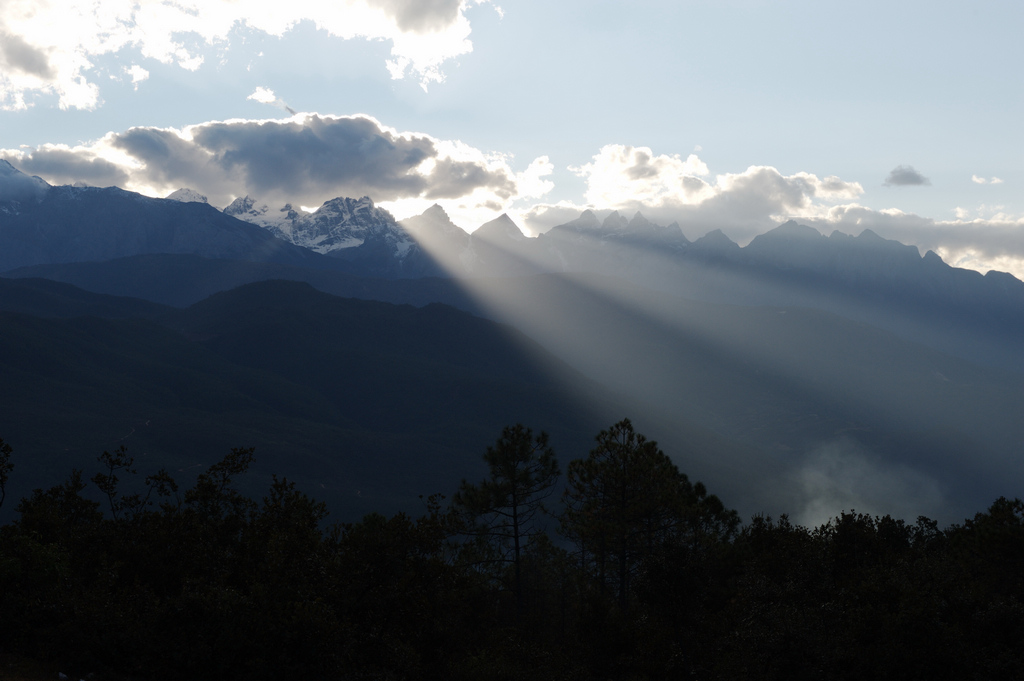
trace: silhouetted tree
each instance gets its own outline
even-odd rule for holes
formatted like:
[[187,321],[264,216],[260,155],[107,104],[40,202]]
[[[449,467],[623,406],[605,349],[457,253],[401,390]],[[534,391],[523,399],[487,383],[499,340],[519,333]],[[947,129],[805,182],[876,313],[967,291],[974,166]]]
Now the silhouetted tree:
[[474,485],[464,480],[453,500],[454,507],[466,521],[465,532],[478,540],[478,546],[484,549],[485,560],[513,564],[513,588],[518,614],[522,608],[522,573],[523,553],[528,542],[543,532],[538,515],[544,512],[543,502],[552,492],[560,471],[555,455],[548,443],[548,435],[543,432],[535,437],[530,428],[518,424],[505,427],[495,445],[487,448],[484,458],[489,467],[489,477]]
[[714,495],[709,495],[702,484],[692,485],[656,444],[635,431],[629,419],[624,419],[596,436],[597,444],[586,460],[574,460],[569,464],[562,532],[577,544],[582,565],[595,571],[602,588],[614,583],[621,609],[625,610],[628,604],[631,580],[645,557],[669,540],[696,542],[706,536],[716,539],[733,534],[739,522],[735,511],[727,510]]
[[13,469],[13,465],[10,461],[10,455],[14,449],[0,437],[0,507],[2,507],[6,496],[6,485],[9,479],[9,474]]

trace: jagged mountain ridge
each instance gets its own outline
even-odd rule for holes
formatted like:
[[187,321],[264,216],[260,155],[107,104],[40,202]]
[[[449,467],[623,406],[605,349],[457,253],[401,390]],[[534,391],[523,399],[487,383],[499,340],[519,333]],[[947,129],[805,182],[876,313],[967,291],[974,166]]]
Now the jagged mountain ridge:
[[339,197],[329,200],[313,213],[295,209],[290,203],[276,210],[252,197],[246,196],[235,200],[223,210],[225,214],[264,228],[276,237],[293,244],[342,261],[348,270],[359,274],[392,277],[410,277],[440,275],[447,270],[438,266],[433,257],[424,250],[420,242],[387,211],[376,206],[368,196],[357,199]]
[[340,197],[327,201],[313,213],[294,209],[290,203],[276,210],[250,196],[236,199],[224,209],[224,213],[263,227],[279,238],[322,254],[341,249],[356,247],[373,237],[383,238],[394,246],[396,258],[402,259],[416,243],[388,212],[376,206],[370,198],[365,196],[359,199]]
[[328,259],[275,238],[265,230],[227,216],[206,203],[199,202],[150,198],[114,187],[104,188],[48,185],[37,178],[30,178],[8,164],[0,169],[0,272],[31,265],[99,261],[148,253],[193,253],[205,256],[241,260],[284,263],[321,269],[337,266]]
[[[527,238],[506,214],[467,235],[436,204],[422,215],[399,222],[369,199],[333,198],[311,214],[288,205],[276,211],[248,196],[237,199],[222,211],[239,222],[213,220],[204,196],[195,190],[180,188],[164,202],[114,188],[52,187],[4,162],[0,169],[0,271],[36,264],[97,260],[151,253],[195,253],[206,257],[280,261],[283,256],[295,264],[304,259],[300,251],[280,247],[239,224],[248,223],[305,250],[334,256],[343,262],[335,266],[355,274],[386,277],[455,276],[490,274],[514,275],[541,272],[613,272],[643,284],[700,297],[721,295],[722,286],[708,286],[707,265],[721,271],[749,268],[791,279],[797,271],[848,282],[869,280],[906,281],[938,276],[939,283],[928,281],[920,286],[941,295],[964,299],[965,281],[976,287],[979,274],[947,267],[933,252],[920,257],[916,248],[883,239],[868,230],[855,237],[836,232],[829,236],[791,221],[759,236],[742,249],[718,229],[690,243],[676,223],[663,227],[646,220],[639,211],[629,220],[614,211],[602,221],[590,210],[536,238]],[[1013,298],[1020,286],[1010,275],[991,273],[981,279],[994,295]],[[690,280],[680,291],[677,280]]]
[[[677,225],[657,226],[638,213],[629,220],[615,212],[600,220],[591,210],[537,238],[529,238],[505,215],[469,234],[453,223],[439,205],[400,223],[368,199],[334,198],[312,214],[286,208],[276,214],[249,197],[236,200],[224,213],[198,200],[202,195],[190,189],[173,193],[178,199],[153,199],[115,188],[53,187],[4,163],[0,173],[0,241],[0,272],[29,266],[94,261],[162,253],[194,254],[209,258],[279,263],[389,279],[437,276],[528,276],[540,273],[608,272],[643,286],[699,300],[750,305],[797,305],[825,310],[882,327],[974,360],[991,361],[989,350],[977,351],[978,329],[1008,348],[997,353],[1016,367],[1023,363],[1012,359],[1024,335],[1024,284],[1008,274],[995,272],[985,274],[949,267],[937,256],[866,231],[855,237],[836,232],[828,236],[791,221],[759,236],[742,248],[717,229],[690,243]],[[318,245],[328,256],[296,244]],[[20,270],[22,276],[40,273]]]

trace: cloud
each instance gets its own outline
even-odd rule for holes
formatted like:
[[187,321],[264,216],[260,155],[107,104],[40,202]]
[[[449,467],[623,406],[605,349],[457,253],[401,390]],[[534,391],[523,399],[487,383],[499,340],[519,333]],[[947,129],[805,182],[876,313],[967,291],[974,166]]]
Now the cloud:
[[131,81],[135,90],[138,90],[138,84],[148,79],[150,75],[149,71],[134,63],[131,67],[125,67],[124,72],[131,77]]
[[883,183],[886,186],[914,186],[931,185],[931,181],[922,175],[911,166],[907,166],[899,165],[891,171]]
[[287,2],[219,0],[168,2],[161,0],[115,0],[99,3],[88,0],[5,0],[0,3],[0,109],[25,109],[27,93],[57,94],[61,108],[92,109],[99,105],[99,89],[92,79],[95,58],[109,55],[117,59],[142,57],[196,71],[203,64],[205,48],[230,42],[233,30],[243,26],[278,38],[303,21],[310,21],[330,35],[342,39],[362,38],[392,42],[391,57],[385,64],[394,79],[410,74],[425,85],[443,80],[442,65],[452,58],[471,52],[470,25],[464,13],[468,5],[489,0],[338,0],[329,4],[314,0],[291,0]]
[[972,181],[977,184],[1001,184],[1005,181],[997,177],[992,177],[991,179],[987,179],[976,175],[972,175]]
[[129,178],[128,172],[117,164],[99,156],[89,150],[75,149],[61,145],[46,145],[35,150],[30,154],[21,154],[10,152],[0,152],[0,156],[17,165],[22,172],[47,178],[50,183],[56,185],[82,183],[94,186],[119,186],[125,184]]
[[833,176],[821,177],[805,172],[784,175],[771,166],[751,166],[742,172],[717,174],[712,178],[706,165],[696,156],[659,155],[644,147],[609,145],[602,148],[588,164],[572,169],[587,182],[584,202],[537,203],[518,212],[519,221],[535,235],[576,218],[584,210],[616,210],[630,217],[636,210],[659,224],[678,222],[689,239],[696,239],[717,228],[742,245],[787,219],[795,219],[827,234],[835,230],[856,236],[868,228],[886,238],[918,246],[921,251],[933,250],[951,265],[982,271],[1006,271],[1024,280],[1024,218],[1003,213],[1000,206],[982,206],[977,212],[958,208],[955,220],[934,220],[892,209],[877,210],[856,204],[863,192],[862,185]]
[[281,98],[277,97],[273,91],[260,85],[254,92],[247,97],[248,100],[253,100],[261,103],[273,105],[286,111],[294,116],[297,112],[287,105]]
[[839,440],[821,447],[808,457],[795,475],[796,481],[803,494],[803,508],[795,518],[796,522],[807,527],[816,527],[839,515],[843,511],[855,511],[871,515],[887,515],[912,520],[922,514],[934,516],[944,511],[943,498],[939,484],[932,478],[906,465],[881,460],[852,441]]
[[706,184],[700,177],[708,174],[708,168],[694,153],[683,159],[678,155],[655,155],[650,148],[611,144],[603,147],[586,165],[569,168],[587,181],[586,201],[591,204],[617,206],[624,203],[637,202],[647,205],[659,204],[676,199],[681,196],[691,199],[698,198],[705,190]]
[[546,155],[533,160],[526,170],[516,176],[519,198],[538,198],[550,192],[555,187],[554,182],[543,178],[552,174],[554,170],[554,166]]
[[28,43],[20,36],[0,31],[0,62],[3,66],[5,71],[10,70],[41,79],[53,78],[54,74],[47,55],[44,51]]
[[[457,200],[469,206],[489,206],[493,211],[504,208],[519,195],[518,178],[502,155],[489,155],[456,141],[440,140],[420,133],[398,132],[367,116],[342,117],[301,114],[282,120],[235,120],[207,122],[181,129],[136,127],[78,147],[46,146],[35,149],[0,151],[0,157],[56,183],[114,184],[152,196],[163,196],[181,187],[191,187],[208,196],[214,205],[225,205],[235,197],[250,194],[269,202],[317,205],[336,196],[370,196],[378,202],[418,199],[430,204],[439,199]],[[545,161],[538,159],[521,175],[531,191],[537,191],[536,180],[546,169]],[[269,98],[274,94],[267,90],[258,96]]]
[[438,31],[455,22],[458,18],[463,0],[379,0],[378,4],[382,7],[387,15],[394,19],[397,26],[402,31],[422,33]]
[[[832,176],[822,178],[803,172],[785,176],[771,166],[751,166],[745,172],[720,174],[710,179],[708,166],[694,153],[687,156],[656,154],[649,148],[607,144],[585,165],[571,169],[586,181],[585,203],[575,208],[615,209],[628,216],[639,210],[649,219],[664,224],[677,220],[690,238],[697,238],[714,229],[721,229],[734,239],[744,243],[775,222],[794,217],[823,215],[834,202],[854,200],[863,193],[862,185]],[[570,205],[564,203],[554,206],[536,206],[524,214],[530,231],[543,232],[550,228],[549,219],[565,214]]]
[[931,249],[950,265],[986,272],[990,270],[1008,272],[1024,281],[1024,218],[997,212],[992,213],[982,208],[985,217],[969,218],[969,211],[958,209],[956,220],[936,220],[893,209],[875,210],[854,204],[833,207],[824,215],[805,220],[809,224],[827,233],[834,229],[851,234],[859,234],[867,228],[886,238],[917,246],[923,252]]

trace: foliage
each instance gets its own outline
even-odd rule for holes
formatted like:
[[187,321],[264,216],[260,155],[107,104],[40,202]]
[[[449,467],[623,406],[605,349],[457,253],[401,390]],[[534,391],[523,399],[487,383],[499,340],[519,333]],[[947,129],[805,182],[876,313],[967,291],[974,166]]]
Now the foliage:
[[[676,679],[854,679],[1015,678],[1024,663],[1024,501],[1000,498],[986,511],[944,530],[925,517],[913,523],[849,511],[814,529],[792,524],[787,517],[756,516],[740,529],[736,515],[699,483],[691,483],[655,445],[623,421],[602,432],[590,457],[571,462],[560,526],[573,543],[572,553],[530,521],[521,526],[518,572],[510,552],[504,573],[466,565],[467,544],[450,541],[470,521],[495,533],[479,535],[497,556],[515,546],[507,520],[511,491],[535,521],[558,468],[546,439],[521,426],[508,427],[486,456],[492,474],[478,485],[463,484],[450,510],[439,494],[426,499],[423,516],[369,514],[360,523],[329,525],[326,506],[301,492],[292,482],[274,477],[262,500],[249,499],[236,486],[255,456],[252,449],[234,449],[181,493],[165,470],[138,481],[132,458],[124,448],[98,457],[102,470],[91,478],[103,506],[93,499],[82,472],[19,501],[16,520],[0,530],[0,660],[11,654],[46,661],[76,678],[121,679]],[[520,580],[522,605],[509,617],[511,573]]]
[[658,447],[657,443],[636,432],[627,418],[596,436],[597,444],[586,460],[574,460],[569,466],[562,530],[576,545],[582,565],[594,573],[602,590],[613,585],[621,608],[627,609],[632,581],[646,559],[667,542],[684,542],[696,545],[708,539],[719,540],[729,536],[739,523],[735,512],[726,510],[717,497],[709,496],[701,483],[693,484]]
[[13,465],[9,459],[13,451],[12,447],[0,437],[0,507],[2,507],[6,497],[6,486],[9,480],[10,473],[13,469]]
[[463,523],[462,531],[477,541],[468,545],[462,553],[475,563],[496,564],[511,564],[513,569],[513,584],[517,613],[521,613],[523,597],[523,555],[529,544],[544,534],[540,519],[545,510],[543,503],[552,493],[559,474],[559,468],[554,452],[548,444],[548,436],[543,432],[534,437],[531,429],[520,424],[505,427],[495,446],[487,448],[484,458],[489,468],[490,476],[476,485],[464,481],[452,501]]

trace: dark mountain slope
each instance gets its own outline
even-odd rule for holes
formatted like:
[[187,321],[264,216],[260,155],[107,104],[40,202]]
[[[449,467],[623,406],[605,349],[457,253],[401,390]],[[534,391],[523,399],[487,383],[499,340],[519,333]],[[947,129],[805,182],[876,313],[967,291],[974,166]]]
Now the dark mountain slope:
[[[514,330],[438,304],[417,308],[370,301],[343,299],[320,292],[303,283],[270,280],[215,295],[185,311],[172,313],[163,322],[236,364],[267,371],[312,388],[356,422],[373,429],[413,430],[443,423],[464,414],[506,410],[513,407],[536,412],[536,403],[554,398],[552,373],[567,378],[571,371]],[[382,401],[366,400],[371,393],[387,397]]]
[[83,316],[93,316],[105,318],[155,318],[168,312],[165,306],[142,299],[93,293],[72,285],[41,278],[9,279],[0,278],[0,311],[22,313],[36,316],[65,318]]
[[316,268],[332,268],[337,266],[331,259],[277,239],[266,230],[226,215],[206,204],[150,198],[115,188],[85,188],[62,186],[49,188],[37,201],[0,201],[0,271],[36,264],[96,261],[148,253],[192,253],[217,258],[285,263]]
[[[884,239],[867,230],[856,238],[836,232],[827,238],[811,228],[790,222],[756,238],[743,249],[718,231],[689,244],[681,234],[671,243],[647,233],[657,227],[637,217],[631,222],[617,221],[614,232],[581,219],[579,229],[555,228],[550,238],[514,238],[515,225],[506,219],[496,221],[479,237],[467,237],[467,246],[455,253],[440,252],[449,241],[429,239],[424,228],[410,232],[430,245],[420,255],[433,251],[438,262],[472,264],[475,275],[494,276],[560,270],[566,273],[609,273],[645,287],[712,303],[815,308],[892,331],[906,339],[976,362],[1024,373],[1024,283],[1006,273],[992,272],[986,274],[950,267],[931,252],[920,258],[915,247]],[[476,312],[473,301],[460,293],[465,286],[434,278],[404,283],[394,279],[389,268],[379,270],[387,276],[361,280],[303,266],[202,261],[184,256],[146,255],[101,265],[86,263],[26,267],[5,274],[10,277],[44,277],[76,284],[89,290],[117,295],[133,295],[164,303],[184,305],[244,283],[271,278],[307,281],[322,290],[340,295],[421,304],[437,300]],[[335,256],[333,266],[354,273],[353,262]]]
[[202,300],[215,293],[226,291],[247,284],[274,279],[307,282],[317,289],[337,296],[409,304],[420,306],[435,302],[443,302],[468,311],[479,312],[457,280],[443,278],[407,279],[388,279],[357,276],[343,272],[315,269],[270,263],[213,259],[196,255],[174,254],[148,254],[115,259],[105,262],[89,262],[31,266],[4,273],[5,278],[39,278],[68,283],[91,292],[115,296],[134,296],[166,305],[186,307]]
[[94,471],[97,454],[125,443],[147,474],[164,465],[185,479],[221,457],[232,446],[257,446],[257,463],[250,484],[260,490],[271,472],[287,475],[330,504],[338,517],[351,519],[369,511],[414,510],[416,495],[453,491],[462,478],[483,475],[481,453],[506,424],[520,421],[551,432],[554,444],[584,451],[596,431],[622,415],[617,407],[592,412],[569,397],[565,387],[589,394],[591,407],[600,391],[511,329],[436,304],[423,309],[334,298],[299,283],[268,282],[218,295],[190,310],[174,311],[162,322],[95,318],[51,319],[0,312],[0,432],[15,448],[17,469],[9,492],[17,499],[32,487],[55,484],[72,466]]

